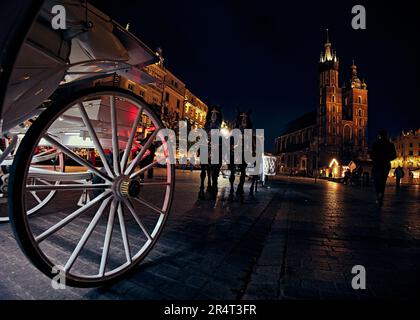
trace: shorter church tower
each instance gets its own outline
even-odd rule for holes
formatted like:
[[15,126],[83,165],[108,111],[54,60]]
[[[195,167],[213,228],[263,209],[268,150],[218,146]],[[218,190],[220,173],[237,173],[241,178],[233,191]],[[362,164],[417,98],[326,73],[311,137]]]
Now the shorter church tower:
[[[358,158],[366,158],[368,150],[367,136],[368,114],[368,92],[366,83],[359,79],[356,66],[353,59],[353,62],[350,68],[351,76],[349,81],[345,88],[343,88],[343,120],[345,120],[343,124],[343,142],[345,146],[347,144],[347,152]],[[348,150],[350,144],[352,150]]]

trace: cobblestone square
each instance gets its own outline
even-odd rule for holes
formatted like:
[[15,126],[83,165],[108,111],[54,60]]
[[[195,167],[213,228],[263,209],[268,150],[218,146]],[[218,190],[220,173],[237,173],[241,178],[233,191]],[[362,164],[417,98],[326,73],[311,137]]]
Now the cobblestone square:
[[[244,204],[228,200],[229,187],[226,179],[219,177],[219,193],[216,201],[197,201],[199,172],[177,172],[176,191],[172,212],[162,235],[152,252],[127,278],[111,286],[91,289],[67,288],[63,290],[53,290],[51,281],[31,265],[18,248],[8,224],[0,224],[0,299],[357,299],[418,299],[420,284],[420,224],[419,207],[420,191],[419,186],[405,186],[397,193],[393,185],[388,185],[384,206],[380,209],[376,207],[372,189],[346,185],[320,180],[315,184],[313,179],[284,177],[270,181],[271,188],[261,188],[254,199],[247,198]],[[350,284],[354,275],[350,272],[355,264],[366,268],[366,290],[354,290]]]

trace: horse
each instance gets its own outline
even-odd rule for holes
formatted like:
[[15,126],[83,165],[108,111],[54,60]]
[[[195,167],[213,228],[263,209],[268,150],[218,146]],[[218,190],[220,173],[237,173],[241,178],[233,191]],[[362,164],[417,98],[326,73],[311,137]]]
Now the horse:
[[[253,123],[252,125],[251,115],[252,111],[250,109],[248,112],[240,111],[237,107],[236,111],[237,115],[234,125],[234,129],[239,129],[242,134],[242,142],[241,159],[240,164],[236,165],[234,161],[234,151],[233,149],[237,146],[234,146],[233,138],[231,138],[230,147],[231,145],[231,152],[230,159],[228,167],[230,172],[229,180],[230,184],[230,192],[229,199],[233,200],[234,190],[235,174],[238,170],[240,173],[240,180],[237,189],[236,194],[239,199],[243,204],[244,198],[244,185],[246,176],[246,172],[247,164],[244,158],[244,151],[245,147],[244,142],[244,133],[245,129],[253,129]],[[250,197],[254,197],[254,191],[257,192],[257,187],[258,175],[252,175],[251,181],[251,185],[249,193]],[[252,151],[254,155],[255,152],[255,139],[253,134]]]
[[[201,171],[200,175],[201,181],[199,193],[199,199],[205,200],[204,187],[204,182],[207,174],[207,192],[209,192],[212,200],[216,200],[218,189],[218,178],[220,171],[222,163],[220,159],[215,163],[211,163],[216,159],[211,159],[211,151],[210,144],[208,144],[208,164],[200,164]],[[207,114],[205,122],[204,129],[207,133],[210,138],[212,129],[216,129],[220,130],[223,122],[222,107],[218,106],[212,106]],[[220,149],[218,154],[221,154]]]

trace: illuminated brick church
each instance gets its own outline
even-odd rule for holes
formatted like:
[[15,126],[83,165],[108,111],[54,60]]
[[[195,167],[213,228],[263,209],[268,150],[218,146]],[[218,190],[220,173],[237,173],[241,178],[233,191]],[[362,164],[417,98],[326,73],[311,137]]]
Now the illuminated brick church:
[[350,161],[363,160],[367,158],[368,147],[367,140],[368,108],[368,92],[366,83],[359,79],[356,65],[353,60],[350,72],[350,80],[343,86],[339,87],[339,59],[327,35],[327,39],[319,61],[319,104],[316,109],[289,123],[285,129],[275,141],[275,152],[279,157],[279,171],[285,173],[306,173],[311,176],[316,170],[330,167],[333,163],[346,166]]

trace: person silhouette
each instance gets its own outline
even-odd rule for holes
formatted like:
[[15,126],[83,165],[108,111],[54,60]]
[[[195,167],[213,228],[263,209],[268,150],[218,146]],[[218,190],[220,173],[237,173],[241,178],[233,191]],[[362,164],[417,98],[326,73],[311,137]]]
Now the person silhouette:
[[394,174],[394,175],[396,179],[396,186],[398,189],[400,188],[401,180],[405,176],[403,168],[400,165],[395,169]]
[[373,144],[371,153],[371,157],[373,161],[373,172],[374,182],[376,194],[376,203],[380,206],[382,206],[387,178],[391,167],[390,161],[397,157],[395,147],[393,143],[389,141],[387,133],[385,130],[380,130],[378,133],[378,140]]

